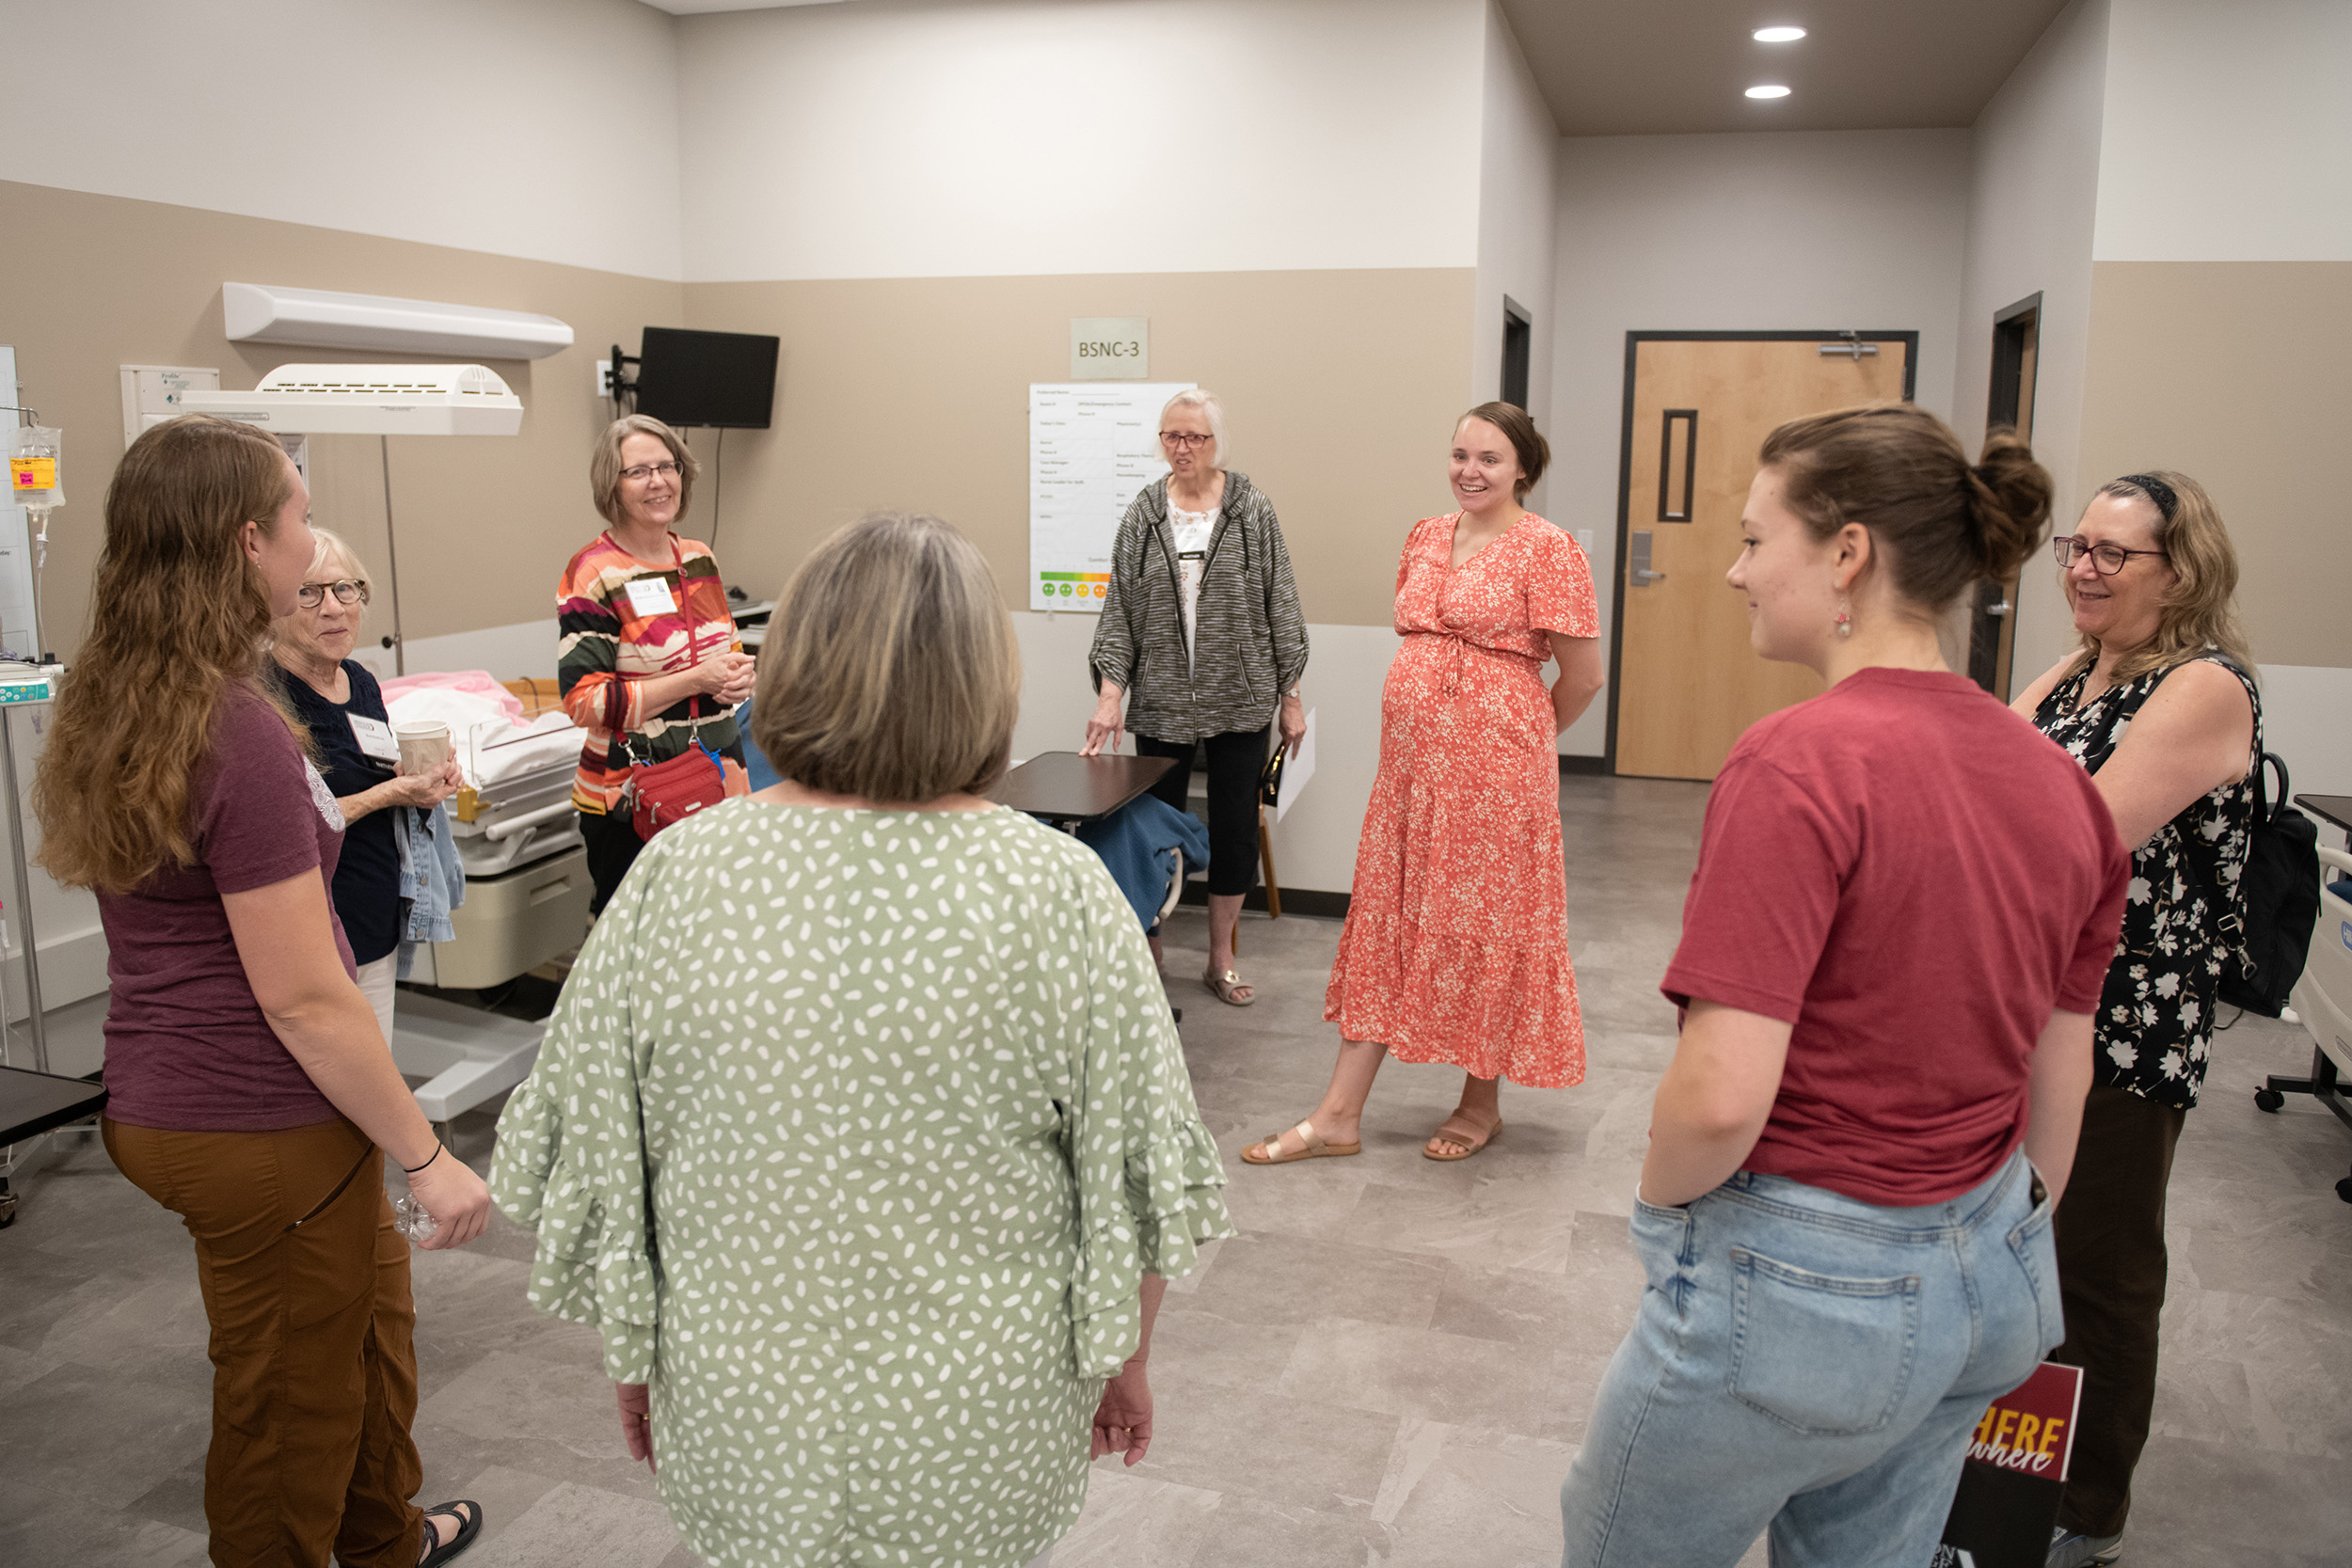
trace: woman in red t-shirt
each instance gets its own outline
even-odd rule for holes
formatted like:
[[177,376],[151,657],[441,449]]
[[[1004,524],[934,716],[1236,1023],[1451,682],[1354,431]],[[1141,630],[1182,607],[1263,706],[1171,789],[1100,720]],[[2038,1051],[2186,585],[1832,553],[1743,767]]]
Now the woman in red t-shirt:
[[204,1494],[213,1563],[394,1568],[448,1561],[479,1535],[480,1509],[466,1503],[421,1512],[409,1499],[422,1478],[409,1429],[418,1401],[408,1256],[383,1186],[387,1152],[407,1168],[411,1192],[438,1223],[424,1247],[461,1245],[486,1224],[487,1189],[436,1136],[392,1061],[329,899],[344,819],[294,724],[258,682],[272,617],[291,615],[314,554],[306,484],[275,439],[242,424],[186,415],[146,431],[126,451],[107,490],[91,624],[60,696],[35,786],[43,865],[59,883],[94,888],[109,948],[103,1142],[126,1177],[183,1220],[194,1242],[215,1369],[214,1430]]
[[1681,1039],[1658,1093],[1631,1230],[1651,1287],[1603,1382],[1584,1444],[1563,1490],[1566,1565],[1731,1565],[1768,1527],[1777,1565],[1929,1561],[1955,1491],[1971,1428],[2061,1337],[2050,1213],[2071,1162],[2090,1067],[2091,1022],[2119,926],[2129,864],[2098,791],[2058,748],[1943,662],[1939,617],[1974,583],[2016,570],[2046,527],[2051,482],[2020,440],[1996,433],[1975,466],[1942,421],[1907,404],[1827,413],[1783,425],[1764,443],[1729,583],[1746,596],[1756,652],[1816,669],[1830,689],[1751,727],[1715,780],[1679,946],[1662,987],[1685,1010]]

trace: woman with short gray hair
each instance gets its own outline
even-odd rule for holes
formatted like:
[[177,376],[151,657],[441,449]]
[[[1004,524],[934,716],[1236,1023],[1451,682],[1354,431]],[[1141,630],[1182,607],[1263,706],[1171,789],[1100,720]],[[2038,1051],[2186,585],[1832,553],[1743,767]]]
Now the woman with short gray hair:
[[643,846],[628,805],[632,765],[667,763],[697,747],[718,761],[725,795],[737,797],[749,789],[734,713],[751,691],[754,660],[742,649],[710,547],[673,531],[690,505],[698,463],[678,432],[651,416],[630,415],[610,424],[591,454],[590,491],[608,527],[570,560],[559,586],[558,684],[564,710],[586,736],[572,794],[593,885],[590,914],[600,911]]
[[1257,993],[1234,969],[1234,938],[1240,907],[1257,878],[1259,781],[1274,724],[1286,750],[1304,736],[1305,716],[1299,687],[1310,644],[1274,503],[1242,473],[1229,468],[1224,410],[1214,392],[1193,387],[1172,396],[1160,416],[1158,441],[1171,472],[1137,494],[1115,535],[1109,581],[1089,660],[1099,697],[1081,754],[1117,749],[1121,725],[1135,732],[1138,754],[1176,760],[1152,792],[1184,812],[1195,749],[1206,746],[1208,780],[1210,955],[1203,984],[1229,1006],[1249,1006]]
[[1165,997],[1127,901],[1087,846],[980,797],[1009,761],[1020,674],[1010,622],[977,548],[937,519],[885,515],[846,529],[815,550],[782,594],[762,658],[751,728],[783,781],[690,816],[653,839],[589,936],[529,1078],[502,1113],[492,1182],[501,1206],[539,1234],[532,1300],[554,1315],[598,1326],[632,1456],[659,1460],[657,1484],[689,1546],[714,1566],[914,1561],[1002,1568],[1034,1562],[1078,1516],[1091,1456],[1142,1458],[1152,1437],[1146,1355],[1164,1281],[1191,1268],[1199,1242],[1231,1234],[1217,1149],[1199,1117]]
[[401,774],[388,712],[375,675],[352,657],[372,594],[368,572],[347,542],[325,528],[311,527],[316,550],[292,611],[273,621],[271,653],[288,705],[306,726],[324,780],[336,800],[346,828],[332,886],[332,901],[358,964],[357,979],[388,1041],[391,1038],[401,920],[400,864],[391,807],[433,808],[455,793],[465,782],[453,758],[423,773]]

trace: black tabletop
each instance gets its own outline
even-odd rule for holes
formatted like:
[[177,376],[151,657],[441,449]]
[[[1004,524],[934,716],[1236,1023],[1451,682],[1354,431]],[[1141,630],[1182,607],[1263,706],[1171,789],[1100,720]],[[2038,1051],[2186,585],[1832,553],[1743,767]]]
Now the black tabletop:
[[0,1146],[29,1137],[93,1114],[104,1105],[108,1093],[103,1085],[83,1080],[11,1068],[0,1068]]
[[2352,833],[2352,796],[2337,796],[2306,794],[2294,797],[2294,804],[2341,829]]
[[1114,814],[1146,791],[1176,764],[1170,758],[1112,755],[1084,756],[1073,752],[1051,752],[1035,756],[1007,773],[988,794],[989,799],[1026,814],[1056,821],[1089,820]]

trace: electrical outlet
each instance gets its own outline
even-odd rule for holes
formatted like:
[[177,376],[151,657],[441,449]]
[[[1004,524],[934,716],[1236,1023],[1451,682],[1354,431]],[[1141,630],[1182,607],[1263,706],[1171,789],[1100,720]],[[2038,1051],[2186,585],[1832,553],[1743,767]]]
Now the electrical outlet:
[[613,396],[612,382],[612,362],[608,360],[596,360],[596,384],[597,396],[609,400]]

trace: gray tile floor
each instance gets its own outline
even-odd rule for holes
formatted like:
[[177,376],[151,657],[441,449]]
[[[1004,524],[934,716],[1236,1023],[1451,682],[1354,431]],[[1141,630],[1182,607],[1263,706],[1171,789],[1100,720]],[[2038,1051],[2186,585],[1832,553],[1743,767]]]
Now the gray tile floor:
[[[1241,1231],[1168,1297],[1152,1367],[1160,1430],[1151,1458],[1132,1471],[1098,1465],[1084,1518],[1056,1554],[1056,1568],[1544,1566],[1559,1560],[1556,1489],[1581,1438],[1595,1386],[1641,1288],[1624,1232],[1655,1083],[1672,1050],[1673,1013],[1654,990],[1675,936],[1705,793],[1696,785],[1578,778],[1565,782],[1571,932],[1591,1042],[1588,1081],[1572,1091],[1505,1091],[1505,1133],[1478,1160],[1443,1167],[1416,1153],[1459,1085],[1450,1069],[1389,1066],[1367,1118],[1363,1157],[1264,1171],[1239,1166],[1238,1148],[1311,1108],[1334,1046],[1319,1009],[1338,926],[1299,917],[1246,923],[1241,963],[1264,994],[1249,1010],[1222,1008],[1189,977],[1172,981],[1201,1109],[1233,1165],[1228,1199]],[[2263,1073],[2303,1070],[2310,1053],[2300,1029],[2248,1020],[2225,1036],[2205,1104],[2190,1118],[2172,1188],[2173,1270],[2162,1384],[2126,1560],[2137,1567],[2344,1563],[2352,1560],[2352,1210],[2331,1189],[2352,1164],[2352,1136],[2308,1100],[2265,1117],[2249,1098]],[[0,1562],[17,1568],[201,1562],[201,1467],[208,1416],[204,1326],[184,1235],[89,1146],[64,1145],[25,1180],[23,1219],[0,1237]],[[477,1497],[489,1513],[471,1568],[690,1568],[644,1470],[627,1462],[590,1333],[536,1317],[522,1301],[530,1237],[503,1222],[471,1250],[418,1256],[422,1446],[431,1497]],[[1189,910],[1173,925],[1169,972],[1197,973],[1206,928]],[[98,1009],[86,1003],[60,1020],[60,1061],[88,1051]],[[492,1127],[486,1114],[457,1124],[459,1152],[486,1167]]]

